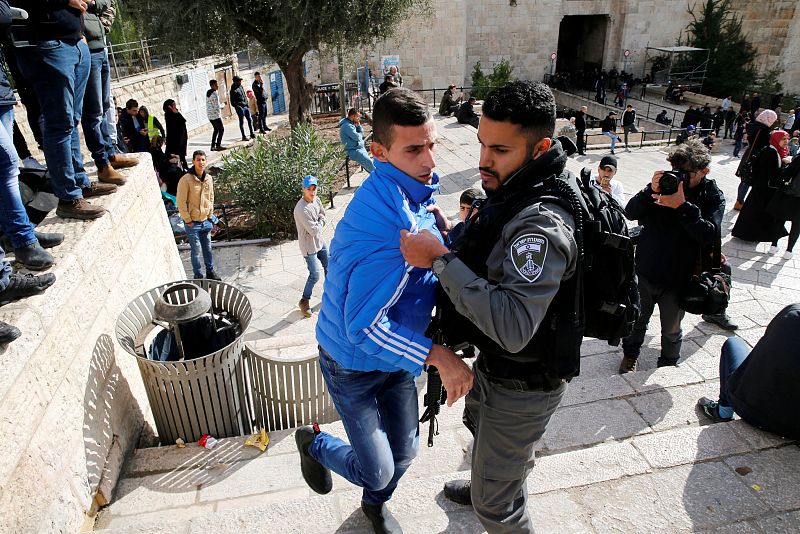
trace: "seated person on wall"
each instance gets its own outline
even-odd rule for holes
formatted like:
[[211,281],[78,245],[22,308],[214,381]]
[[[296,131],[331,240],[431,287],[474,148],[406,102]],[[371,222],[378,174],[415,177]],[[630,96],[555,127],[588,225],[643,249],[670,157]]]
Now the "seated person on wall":
[[663,111],[659,113],[655,119],[655,121],[661,124],[667,125],[671,125],[672,120],[667,117],[667,110],[661,110]]
[[457,112],[459,105],[455,96],[455,91],[456,87],[454,84],[450,84],[444,94],[439,107],[439,114],[442,116],[449,116],[452,114]]
[[341,119],[339,123],[340,133],[340,139],[349,158],[359,164],[368,172],[374,171],[374,164],[371,158],[367,152],[364,143],[363,128],[360,122],[360,112],[355,108],[350,108],[346,118]]
[[463,124],[468,124],[478,129],[480,115],[473,110],[476,100],[474,97],[470,97],[466,102],[462,103],[457,112],[457,122]]
[[717,135],[712,129],[712,131],[708,133],[710,134],[704,138],[703,137],[702,143],[707,147],[709,151],[712,151],[715,146],[716,140],[716,135]]
[[739,337],[729,337],[721,349],[720,370],[720,390],[717,402],[704,397],[698,400],[698,405],[705,415],[714,422],[730,421],[735,413],[752,425],[791,439],[800,439],[800,419],[796,411],[800,401],[800,359],[797,347],[800,346],[800,303],[788,306],[778,313],[768,326],[764,335],[751,351]]

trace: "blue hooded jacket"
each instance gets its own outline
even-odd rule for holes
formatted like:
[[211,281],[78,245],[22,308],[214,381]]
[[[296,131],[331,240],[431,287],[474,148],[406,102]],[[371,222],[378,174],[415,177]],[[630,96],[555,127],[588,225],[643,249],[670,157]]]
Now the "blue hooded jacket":
[[430,321],[435,298],[436,278],[429,269],[414,268],[405,262],[399,248],[401,228],[415,232],[427,229],[442,240],[433,215],[427,211],[427,206],[435,201],[430,197],[439,187],[439,177],[435,173],[431,185],[421,183],[389,164],[375,160],[375,169],[355,194],[337,227],[330,248],[330,259],[316,332],[318,343],[342,366],[351,370],[389,372],[403,370],[419,375],[433,342],[423,334]]
[[340,131],[340,139],[346,151],[356,150],[365,148],[363,136],[363,127],[354,123],[347,118],[342,118],[339,123]]

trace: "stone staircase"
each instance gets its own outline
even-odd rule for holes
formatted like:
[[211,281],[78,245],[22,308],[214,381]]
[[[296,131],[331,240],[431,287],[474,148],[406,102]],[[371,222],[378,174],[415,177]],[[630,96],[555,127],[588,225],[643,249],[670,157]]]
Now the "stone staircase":
[[[623,376],[616,374],[620,352],[592,339],[585,342],[581,373],[571,384],[541,443],[538,461],[528,480],[529,508],[538,532],[670,531],[796,532],[800,527],[800,446],[756,429],[741,421],[705,426],[694,406],[699,396],[716,396],[718,349],[724,339],[712,325],[688,323],[681,367],[656,369],[657,347],[648,346],[642,355],[640,371]],[[359,507],[360,490],[334,474],[334,490],[326,496],[314,495],[302,480],[292,430],[272,432],[267,452],[243,446],[244,438],[226,438],[210,452],[192,443],[182,449],[172,446],[137,450],[129,462],[112,504],[99,514],[94,527],[102,532],[132,533],[149,532],[370,532]],[[389,506],[408,533],[484,532],[470,508],[448,502],[440,491],[445,480],[469,477],[471,435],[460,422],[463,404],[462,400],[452,408],[443,408],[434,448],[428,448],[422,438],[419,456],[406,474]],[[302,356],[316,351],[312,333],[284,335],[252,342],[261,352]],[[323,427],[329,432],[345,437],[340,421]],[[424,390],[425,375],[419,378],[420,391]]]

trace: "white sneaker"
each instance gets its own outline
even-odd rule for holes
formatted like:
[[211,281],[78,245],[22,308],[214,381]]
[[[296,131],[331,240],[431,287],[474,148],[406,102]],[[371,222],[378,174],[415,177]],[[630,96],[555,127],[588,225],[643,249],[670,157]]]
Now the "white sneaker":
[[773,255],[777,254],[778,250],[779,250],[778,247],[774,246],[770,246],[768,252],[768,254]]
[[793,258],[793,253],[794,252],[786,250],[788,251],[785,251],[783,257],[788,260]]
[[29,156],[22,161],[20,167],[31,170],[46,170],[47,168],[36,160],[33,156]]

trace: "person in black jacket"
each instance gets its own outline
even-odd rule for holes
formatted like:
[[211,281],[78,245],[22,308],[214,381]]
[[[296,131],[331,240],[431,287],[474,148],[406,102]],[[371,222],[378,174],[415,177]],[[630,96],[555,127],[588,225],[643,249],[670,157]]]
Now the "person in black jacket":
[[178,156],[184,171],[188,171],[188,165],[186,160],[186,156],[188,140],[188,134],[186,126],[186,120],[178,110],[176,101],[172,99],[168,99],[163,104],[163,110],[165,115],[166,131],[166,154]]
[[623,357],[619,370],[621,374],[636,371],[638,358],[655,305],[659,305],[661,324],[661,353],[657,366],[676,365],[679,358],[682,339],[681,322],[685,312],[679,308],[679,295],[685,283],[689,282],[703,249],[710,247],[718,238],[725,207],[724,195],[713,180],[708,178],[710,159],[708,151],[700,141],[689,140],[673,151],[668,158],[674,171],[683,171],[685,179],[680,182],[677,193],[666,195],[660,194],[660,181],[664,171],[656,171],[650,183],[630,200],[626,207],[626,216],[643,225],[636,251],[636,269],[641,300],[641,313],[630,336],[622,340]]
[[720,390],[717,402],[703,396],[698,402],[700,409],[714,422],[731,421],[735,412],[751,425],[791,439],[800,439],[800,419],[797,415],[797,408],[800,404],[800,359],[796,348],[800,345],[800,304],[796,303],[783,308],[769,324],[764,335],[749,354],[747,345],[738,337],[729,337],[722,348],[720,363]]
[[628,136],[629,132],[637,132],[636,125],[635,126],[636,118],[636,112],[631,104],[627,104],[625,112],[624,110],[622,118],[622,123],[624,134],[624,139],[626,147],[626,151],[630,152]]
[[242,80],[239,76],[234,76],[232,85],[230,91],[230,104],[235,110],[238,116],[240,129],[243,142],[248,139],[245,133],[244,126],[244,120],[246,119],[249,127],[250,135],[250,139],[254,139],[255,137],[251,116],[245,92],[241,84]]
[[600,124],[602,133],[607,136],[611,139],[611,155],[615,154],[616,142],[620,140],[616,133],[616,113],[612,110],[607,116]]
[[470,97],[468,101],[461,104],[456,114],[458,123],[464,124],[468,124],[478,129],[480,119],[480,115],[474,111],[473,107],[477,101],[474,97]]
[[255,79],[252,84],[252,89],[256,100],[258,111],[258,130],[263,134],[272,130],[266,124],[267,109],[267,93],[265,89],[262,77],[259,71],[254,74]]
[[577,147],[579,155],[585,155],[586,142],[585,138],[586,124],[586,114],[588,111],[588,106],[582,106],[576,116],[575,124],[577,136]]

